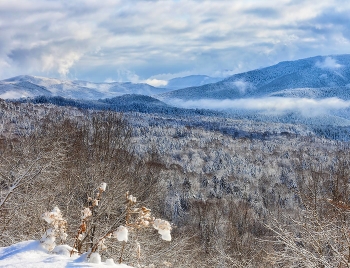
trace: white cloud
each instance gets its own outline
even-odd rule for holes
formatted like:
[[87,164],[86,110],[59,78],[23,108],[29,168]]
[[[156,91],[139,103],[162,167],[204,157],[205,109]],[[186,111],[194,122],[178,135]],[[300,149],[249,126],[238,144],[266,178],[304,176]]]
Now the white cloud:
[[323,69],[337,69],[341,67],[342,67],[342,65],[336,62],[336,60],[330,57],[327,57],[323,60],[325,61],[319,62],[321,61],[316,62],[316,67]]
[[27,92],[13,91],[8,91],[2,94],[0,94],[0,98],[3,99],[17,99],[21,98],[32,97],[32,95],[25,93]]
[[121,68],[116,71],[117,76],[116,81],[119,82],[126,82],[139,83],[140,79],[138,75],[131,71],[124,68]]
[[223,78],[231,76],[238,73],[242,67],[242,64],[238,64],[236,69],[234,70],[216,70],[213,72],[211,74],[212,77],[221,77]]
[[233,86],[237,88],[240,94],[242,94],[242,95],[246,93],[247,91],[247,90],[255,88],[250,84],[250,83],[243,80],[237,80],[233,82],[232,81]]
[[42,66],[42,70],[47,72],[48,71],[57,70],[57,71],[61,78],[65,78],[68,74],[70,69],[74,64],[74,63],[80,59],[81,55],[76,52],[72,51],[68,53],[60,56],[53,54],[45,54],[41,56]]
[[164,80],[152,79],[148,79],[144,81],[146,83],[150,85],[155,87],[159,87],[166,86],[168,83],[168,81]]
[[161,73],[150,77],[147,79],[154,79],[167,81],[174,78],[190,76],[190,75],[194,75],[199,74],[194,71],[183,71],[185,72],[168,73]]
[[287,112],[296,111],[308,116],[314,116],[323,114],[329,111],[342,109],[350,107],[350,101],[347,101],[336,98],[315,99],[299,98],[290,98],[268,97],[269,98],[247,99],[224,100],[210,99],[206,99],[186,101],[177,99],[166,100],[166,102],[177,107],[188,108],[198,108],[218,110],[245,110],[274,113],[278,114]]
[[110,78],[105,79],[104,82],[107,83],[112,83],[117,82],[117,81],[109,77]]
[[78,53],[74,52],[71,52],[67,54],[62,58],[58,60],[58,73],[62,76],[66,77],[66,76],[69,72],[69,70],[78,59],[79,61],[80,56]]
[[132,71],[125,68],[120,68],[115,71],[115,79],[110,77],[104,80],[106,82],[123,82],[142,83],[146,83],[152,86],[157,87],[166,86],[168,82],[165,80],[153,78],[151,78],[144,80],[140,79],[140,78],[137,74]]

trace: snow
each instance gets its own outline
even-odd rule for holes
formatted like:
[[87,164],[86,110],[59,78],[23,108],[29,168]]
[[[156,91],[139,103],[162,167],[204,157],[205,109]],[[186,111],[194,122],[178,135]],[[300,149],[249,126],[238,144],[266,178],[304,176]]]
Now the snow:
[[91,253],[89,260],[89,264],[90,263],[100,264],[101,262],[101,257],[99,253],[95,252]]
[[162,239],[166,241],[171,241],[171,235],[170,233],[172,228],[169,222],[161,219],[156,219],[154,222],[153,226],[158,232],[160,234]]
[[0,267],[16,268],[20,268],[24,267],[29,268],[53,267],[57,268],[64,267],[106,267],[129,268],[133,268],[124,264],[115,264],[113,260],[109,259],[105,262],[91,263],[86,262],[85,255],[79,256],[75,255],[71,257],[66,253],[69,251],[70,247],[66,245],[62,245],[55,248],[53,254],[47,253],[38,240],[33,240],[29,241],[26,241],[15,244],[8,247],[0,247]]
[[85,219],[91,216],[92,214],[91,210],[89,209],[91,208],[86,207],[88,208],[84,208],[81,213],[82,213],[81,219]]
[[58,220],[62,220],[62,215],[58,207],[54,207],[54,208],[51,212],[47,212],[42,215],[42,217],[46,222],[50,224],[51,223]]
[[115,232],[114,231],[113,236],[117,238],[117,240],[121,242],[122,241],[127,242],[128,240],[128,230],[127,228],[123,226],[119,226]]
[[55,241],[56,237],[60,237],[62,241],[65,241],[67,237],[66,230],[66,226],[67,222],[62,218],[62,214],[59,208],[58,207],[54,207],[54,208],[51,212],[47,212],[42,215],[42,218],[53,228],[49,228],[44,234],[40,240],[44,248],[50,251],[54,249],[56,245]]
[[130,195],[128,196],[128,200],[130,200],[132,202],[136,203],[136,197],[132,196],[134,195]]
[[107,184],[103,182],[102,184],[101,182],[101,185],[99,187],[100,190],[104,192],[105,190],[106,192],[106,188]]

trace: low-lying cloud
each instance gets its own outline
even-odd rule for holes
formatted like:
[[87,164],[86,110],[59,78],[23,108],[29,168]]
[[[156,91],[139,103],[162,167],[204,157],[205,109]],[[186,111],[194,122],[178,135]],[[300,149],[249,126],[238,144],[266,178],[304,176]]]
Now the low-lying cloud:
[[0,99],[16,99],[29,97],[33,97],[32,95],[27,93],[28,92],[22,91],[9,91],[5,92],[1,94],[0,95]]
[[270,97],[262,98],[238,99],[233,100],[227,99],[223,100],[213,99],[190,100],[186,101],[177,99],[168,100],[167,103],[182,108],[199,108],[223,111],[223,110],[240,111],[238,110],[247,111],[267,112],[270,113],[281,114],[287,112],[299,112],[306,116],[315,116],[324,114],[334,110],[338,110],[348,108],[350,107],[350,101],[346,101],[338,98],[312,99],[304,98],[292,98]]
[[165,80],[153,79],[148,79],[144,81],[146,83],[150,85],[155,87],[159,87],[166,86],[168,83],[169,82]]
[[232,83],[234,87],[236,87],[241,95],[245,94],[248,90],[253,89],[254,89],[254,86],[248,82],[247,82],[243,80],[237,80],[233,82]]
[[321,61],[316,62],[316,67],[323,69],[337,69],[343,66],[336,61],[336,60],[331,57],[326,57],[324,60],[324,61],[319,62]]

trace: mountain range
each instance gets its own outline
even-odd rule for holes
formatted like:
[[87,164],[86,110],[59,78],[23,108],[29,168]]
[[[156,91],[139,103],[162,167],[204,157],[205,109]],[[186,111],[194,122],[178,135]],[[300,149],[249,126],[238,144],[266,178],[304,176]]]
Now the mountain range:
[[[49,102],[60,105],[70,105],[80,107],[92,107],[96,109],[111,109],[121,111],[157,112],[171,114],[191,114],[196,113],[211,114],[208,109],[229,113],[239,118],[246,118],[266,121],[291,122],[295,123],[350,126],[350,55],[334,55],[330,56],[320,56],[292,61],[285,61],[272,66],[234,75],[220,81],[216,78],[201,75],[178,78],[169,80],[166,88],[159,88],[144,84],[135,84],[130,82],[96,83],[84,81],[70,81],[31,76],[20,76],[0,81],[0,98],[8,99],[33,98],[35,102]],[[190,108],[193,110],[187,112],[178,108]],[[171,89],[189,85],[193,86],[179,89]],[[206,109],[205,111],[196,111],[199,109]]]
[[190,76],[174,78],[169,80],[165,88],[173,90],[190,87],[198,86],[202,86],[208,84],[215,83],[220,81],[224,79],[223,78],[211,77],[204,75],[190,75]]
[[76,80],[72,81],[24,75],[0,81],[0,98],[14,98],[42,96],[58,96],[75,99],[94,100],[119,96],[127,94],[138,94],[156,97],[161,100],[174,99],[188,100],[211,99],[232,99],[274,97],[311,98],[326,98],[335,97],[346,100],[350,99],[350,55],[335,55],[331,56],[318,56],[301,60],[281,62],[272,66],[233,75],[223,80],[203,75],[195,75],[171,79],[163,89],[142,83],[137,84],[129,82],[97,83]]
[[220,79],[202,75],[196,75],[171,79],[164,88],[154,87],[144,83],[119,82],[105,83],[96,83],[92,82],[75,80],[73,81],[50,78],[23,75],[0,81],[0,98],[9,99],[14,99],[41,96],[57,96],[74,99],[93,100],[108,98],[111,98],[128,94],[134,94],[150,96],[167,92],[176,89],[185,87],[202,85],[219,81]]
[[234,75],[218,82],[205,85],[175,90],[157,95],[161,99],[175,99],[187,100],[210,99],[229,99],[250,98],[273,97],[291,97],[314,98],[322,98],[337,97],[343,99],[350,99],[350,55],[335,55],[333,56],[318,56],[310,58],[293,61],[287,61],[268,67]]
[[47,96],[60,96],[66,98],[76,99],[93,100],[104,98],[111,98],[127,94],[132,94],[153,95],[166,92],[168,89],[154,87],[144,83],[137,84],[128,82],[97,83],[75,80],[77,81],[61,80],[57,79],[23,75],[0,81],[0,98],[9,99],[9,98],[13,99],[26,97]]

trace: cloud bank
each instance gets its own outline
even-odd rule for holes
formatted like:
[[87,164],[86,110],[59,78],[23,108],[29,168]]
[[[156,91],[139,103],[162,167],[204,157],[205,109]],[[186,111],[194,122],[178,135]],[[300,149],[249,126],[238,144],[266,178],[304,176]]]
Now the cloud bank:
[[[319,0],[316,5],[313,0],[293,1],[289,0],[273,1],[238,1],[216,0],[203,1],[193,0],[136,0],[130,1],[114,0],[98,1],[92,0],[58,1],[46,0],[0,0],[0,79],[22,74],[83,79],[92,81],[119,80],[118,72],[125,69],[138,76],[140,80],[155,79],[162,80],[177,77],[181,74],[204,74],[212,76],[232,74],[266,66],[282,61],[321,55],[349,53],[350,41],[350,2],[341,0]],[[324,62],[324,66],[334,66],[334,62]]]
[[222,111],[227,110],[240,111],[252,111],[278,114],[282,114],[288,112],[298,112],[306,116],[316,116],[328,113],[332,111],[348,108],[350,107],[350,101],[346,101],[338,98],[312,99],[304,98],[291,98],[269,97],[264,98],[253,98],[229,100],[204,99],[187,101],[176,99],[165,100],[167,103],[182,108],[190,108],[209,109]]

